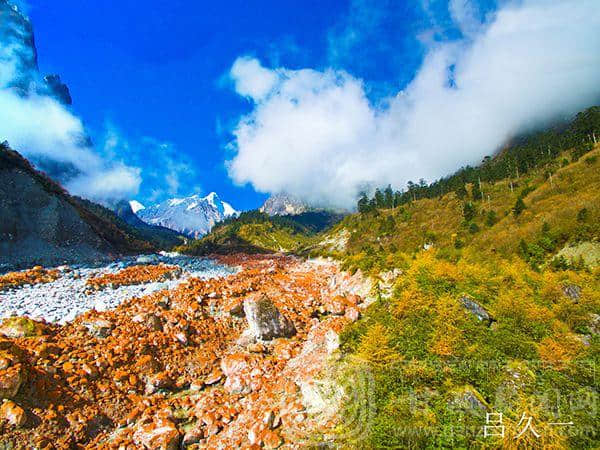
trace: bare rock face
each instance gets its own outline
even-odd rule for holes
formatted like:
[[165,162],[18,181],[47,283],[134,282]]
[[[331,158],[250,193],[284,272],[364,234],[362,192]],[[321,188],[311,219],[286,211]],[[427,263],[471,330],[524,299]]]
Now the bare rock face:
[[495,320],[489,313],[488,311],[479,304],[467,296],[463,296],[459,299],[464,308],[472,314],[477,317],[478,320],[484,322],[488,324],[488,326],[492,324]]
[[305,212],[309,209],[305,203],[287,194],[275,194],[265,201],[263,205],[260,209],[260,211],[266,213],[271,216],[278,215],[296,215]]
[[265,294],[260,294],[246,299],[244,302],[244,311],[248,322],[249,330],[256,339],[266,340],[270,340],[281,337],[290,337],[296,334],[296,330],[292,322],[280,313],[280,312],[271,300]]
[[563,291],[564,295],[572,300],[576,303],[578,302],[581,296],[581,289],[579,286],[572,284],[568,284],[570,285],[563,286]]

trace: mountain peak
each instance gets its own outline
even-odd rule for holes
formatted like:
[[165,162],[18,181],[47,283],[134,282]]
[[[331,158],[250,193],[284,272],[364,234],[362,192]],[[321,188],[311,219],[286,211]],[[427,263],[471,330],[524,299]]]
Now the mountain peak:
[[309,210],[309,206],[304,202],[297,198],[285,193],[278,193],[280,194],[275,194],[268,198],[260,209],[260,211],[268,214],[272,216],[275,215],[295,215],[300,214]]

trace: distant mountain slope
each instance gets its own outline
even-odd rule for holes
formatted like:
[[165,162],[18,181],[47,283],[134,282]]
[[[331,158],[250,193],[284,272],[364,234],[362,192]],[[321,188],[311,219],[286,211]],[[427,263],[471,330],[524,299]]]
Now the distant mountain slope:
[[211,232],[202,238],[191,242],[184,246],[178,247],[177,251],[188,254],[198,255],[239,253],[237,252],[253,253],[291,252],[309,243],[316,234],[307,227],[285,217],[277,216],[272,217],[265,213],[256,210],[243,212],[237,217],[229,219],[216,225]]
[[172,198],[161,203],[138,210],[138,217],[148,224],[159,225],[192,237],[198,237],[207,234],[215,224],[225,219],[240,214],[230,204],[221,200],[216,193],[212,192],[205,197],[194,195],[184,198]]
[[117,203],[115,207],[115,214],[126,223],[125,227],[129,226],[131,234],[139,237],[152,243],[158,247],[163,248],[170,248],[182,244],[184,238],[179,232],[157,225],[150,225],[141,220],[135,213],[129,202],[123,200]]
[[135,200],[131,200],[129,203],[130,207],[134,214],[137,214],[137,212],[145,208],[145,206],[139,202]]
[[296,215],[308,211],[310,208],[308,204],[287,194],[282,193],[273,195],[266,200],[259,210],[271,216],[280,215]]
[[296,215],[276,215],[272,216],[258,210],[254,210],[241,213],[238,217],[232,217],[216,225],[209,234],[184,246],[176,248],[181,252],[199,255],[205,255],[213,253],[226,254],[239,252],[252,253],[287,252],[295,252],[316,242],[319,233],[340,221],[345,216],[324,211],[316,211],[306,212]]
[[42,173],[35,170],[27,160],[4,144],[0,144],[0,218],[0,268],[32,266],[36,264],[49,265],[67,262],[96,260],[119,254],[131,254],[154,251],[157,247],[132,233],[133,228],[127,228],[122,220],[109,210],[101,206],[69,195],[62,187]]

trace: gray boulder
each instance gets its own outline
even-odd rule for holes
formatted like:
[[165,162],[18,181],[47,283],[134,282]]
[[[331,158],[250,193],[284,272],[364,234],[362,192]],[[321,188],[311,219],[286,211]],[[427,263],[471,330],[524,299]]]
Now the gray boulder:
[[476,302],[467,296],[463,296],[459,299],[464,308],[474,315],[478,318],[478,320],[486,322],[488,326],[496,320],[490,315],[488,311]]
[[250,333],[257,339],[266,340],[270,340],[281,337],[290,337],[296,334],[296,330],[292,322],[280,313],[280,312],[270,299],[264,294],[259,294],[246,299],[244,302],[244,311],[248,324]]
[[576,285],[570,284],[571,285],[567,285],[563,286],[563,291],[564,295],[572,300],[576,303],[579,301],[581,294],[581,289],[580,287]]

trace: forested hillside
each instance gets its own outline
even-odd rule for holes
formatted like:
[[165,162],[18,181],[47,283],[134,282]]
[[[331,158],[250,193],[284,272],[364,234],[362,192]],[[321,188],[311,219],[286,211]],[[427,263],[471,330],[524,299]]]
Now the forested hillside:
[[[477,168],[465,168],[453,176],[429,186],[415,187],[392,198],[391,208],[383,191],[360,205],[362,212],[346,218],[310,250],[313,256],[331,256],[341,261],[346,270],[359,270],[376,280],[373,296],[376,300],[357,323],[347,328],[342,337],[342,362],[372,375],[374,386],[369,399],[376,412],[366,433],[360,435],[350,446],[377,448],[481,447],[486,448],[596,448],[600,443],[597,427],[598,380],[594,372],[600,363],[600,145],[593,143],[600,132],[597,107],[581,115],[566,129],[537,134]],[[504,437],[486,437],[483,433],[487,413],[503,413]],[[522,416],[531,417],[536,434],[523,432]],[[358,405],[349,401],[345,425],[350,423]]]

